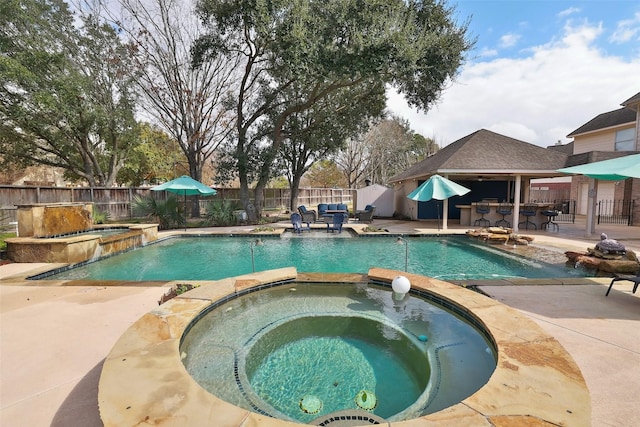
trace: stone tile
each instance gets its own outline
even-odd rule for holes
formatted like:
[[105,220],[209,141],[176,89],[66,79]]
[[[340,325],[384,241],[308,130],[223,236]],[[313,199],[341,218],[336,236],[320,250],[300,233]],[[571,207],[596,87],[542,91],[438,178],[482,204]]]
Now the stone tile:
[[400,423],[391,423],[391,426],[404,427],[438,427],[442,426],[451,427],[467,427],[472,426],[477,427],[492,426],[484,415],[475,411],[463,404],[458,404],[432,414],[427,415],[417,419],[404,421]]

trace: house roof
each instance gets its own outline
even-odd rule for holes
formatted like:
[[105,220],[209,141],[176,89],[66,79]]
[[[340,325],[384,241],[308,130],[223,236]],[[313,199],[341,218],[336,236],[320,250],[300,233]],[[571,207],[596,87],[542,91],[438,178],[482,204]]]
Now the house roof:
[[558,151],[564,153],[568,155],[573,155],[574,143],[572,140],[572,142],[565,144],[563,144],[548,146],[547,149]]
[[638,107],[640,103],[640,92],[639,92],[621,104],[622,106],[627,107],[633,109],[637,111]]
[[623,108],[616,110],[600,114],[574,131],[567,135],[567,137],[574,137],[581,134],[611,127],[634,122],[636,121],[636,112],[630,108],[624,107]]
[[485,173],[504,174],[522,173],[526,174],[551,173],[566,166],[567,155],[557,150],[550,150],[487,130],[481,129],[456,141],[440,150],[433,155],[407,169],[403,172],[392,177],[389,181],[394,182],[410,179],[426,177],[436,173],[469,174],[481,174]]

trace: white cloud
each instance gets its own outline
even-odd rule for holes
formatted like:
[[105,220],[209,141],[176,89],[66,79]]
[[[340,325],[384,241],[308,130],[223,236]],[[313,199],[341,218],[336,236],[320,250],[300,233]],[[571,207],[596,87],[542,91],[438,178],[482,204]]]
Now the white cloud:
[[637,77],[640,72],[640,58],[626,60],[619,57],[607,56],[594,45],[600,35],[603,27],[585,22],[577,26],[567,24],[561,37],[546,44],[533,47],[527,57],[513,59],[501,58],[469,63],[462,69],[458,80],[445,90],[440,101],[425,115],[409,109],[399,95],[390,93],[389,110],[410,120],[413,130],[427,137],[436,137],[439,143],[446,145],[475,131],[483,128],[542,146],[554,145],[558,140],[569,142],[565,136],[598,114],[620,108],[619,104],[640,90],[640,84]]
[[640,40],[640,12],[637,12],[633,19],[619,21],[616,29],[610,37],[609,40],[615,43],[622,43],[627,42],[633,40]]
[[500,46],[503,47],[511,47],[515,45],[517,43],[521,36],[513,33],[509,33],[500,37]]
[[576,7],[571,7],[562,11],[557,14],[558,17],[563,18],[567,16],[581,12],[581,9]]
[[484,47],[486,48],[482,48],[479,54],[479,55],[481,58],[485,58],[494,57],[498,55],[498,51],[495,49],[491,49]]

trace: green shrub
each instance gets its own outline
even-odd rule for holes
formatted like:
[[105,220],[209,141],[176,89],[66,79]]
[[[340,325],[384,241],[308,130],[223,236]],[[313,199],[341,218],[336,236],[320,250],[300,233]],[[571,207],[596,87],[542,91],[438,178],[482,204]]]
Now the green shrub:
[[132,202],[134,215],[152,218],[157,221],[161,230],[166,229],[178,228],[186,225],[186,219],[184,215],[184,210],[182,205],[175,196],[171,195],[165,200],[155,200],[151,195],[144,197],[136,196]]
[[222,226],[231,226],[237,224],[237,219],[234,211],[237,210],[237,206],[233,203],[227,200],[212,200],[207,204],[206,213],[206,220],[209,225]]
[[6,250],[7,246],[5,239],[9,238],[16,237],[16,233],[14,232],[10,233],[0,233],[0,251],[5,250]]
[[103,211],[97,208],[94,208],[92,218],[93,216],[93,223],[96,224],[105,224],[110,218],[110,212],[108,211]]

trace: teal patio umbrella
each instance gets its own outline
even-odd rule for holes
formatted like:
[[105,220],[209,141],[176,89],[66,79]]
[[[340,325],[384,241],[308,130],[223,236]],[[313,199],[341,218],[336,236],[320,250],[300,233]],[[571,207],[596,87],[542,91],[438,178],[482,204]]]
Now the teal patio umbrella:
[[[431,176],[428,180],[424,182],[407,196],[409,199],[417,201],[428,201],[434,199],[446,201],[443,206],[443,215],[444,229],[446,229],[446,221],[448,214],[448,198],[454,196],[461,196],[468,193],[471,190],[437,174]],[[438,227],[439,225],[439,217],[438,219]]]
[[188,176],[184,175],[183,176],[151,188],[152,191],[168,191],[176,194],[180,194],[184,196],[185,212],[185,220],[186,218],[186,196],[197,195],[209,196],[217,194],[217,191]]
[[[596,180],[617,181],[629,178],[640,178],[640,154],[634,154],[607,160],[580,165],[556,170],[562,173],[583,175]],[[590,203],[591,208],[587,210],[587,217],[586,234],[590,235],[594,232],[596,213],[595,193],[593,198],[593,203]]]
[[569,174],[575,174],[584,175],[595,179],[612,181],[623,180],[629,178],[640,178],[640,154],[635,154],[602,161],[585,164],[556,170],[559,172]]

